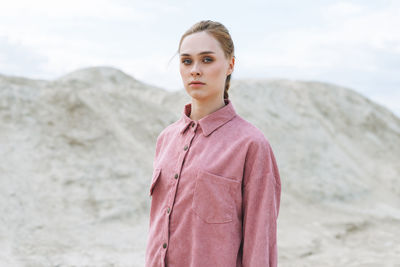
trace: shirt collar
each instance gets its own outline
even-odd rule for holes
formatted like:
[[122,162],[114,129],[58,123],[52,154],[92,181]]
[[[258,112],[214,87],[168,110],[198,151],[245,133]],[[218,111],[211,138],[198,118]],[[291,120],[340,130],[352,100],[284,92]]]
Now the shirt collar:
[[[236,116],[236,112],[231,101],[228,99],[224,99],[225,105],[221,108],[213,112],[198,120],[198,122],[202,130],[204,135],[207,136],[215,130]],[[183,134],[187,128],[192,122],[196,122],[189,117],[191,112],[191,103],[187,103],[184,107],[182,115],[180,122],[180,134]]]

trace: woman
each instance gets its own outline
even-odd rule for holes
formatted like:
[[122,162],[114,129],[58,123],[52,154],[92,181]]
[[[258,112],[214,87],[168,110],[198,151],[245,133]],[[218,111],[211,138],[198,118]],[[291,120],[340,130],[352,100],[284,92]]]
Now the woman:
[[261,131],[236,113],[232,103],[229,99],[228,91],[235,61],[233,42],[227,29],[220,23],[207,20],[196,23],[182,36],[178,50],[180,57],[180,72],[185,89],[192,99],[184,108],[180,119],[166,127],[157,138],[152,179],[149,192],[151,202],[149,235],[146,248],[146,267],[166,266],[171,267],[228,267],[237,266],[256,267],[277,266],[277,220],[280,203],[281,186],[279,172],[271,146]]

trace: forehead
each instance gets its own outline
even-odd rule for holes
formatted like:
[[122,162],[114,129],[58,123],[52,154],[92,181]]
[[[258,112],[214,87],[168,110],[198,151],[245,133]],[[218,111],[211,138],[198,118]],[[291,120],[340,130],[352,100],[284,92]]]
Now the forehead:
[[201,52],[206,51],[212,51],[217,54],[221,54],[224,52],[223,51],[219,43],[212,35],[207,33],[207,32],[202,31],[204,32],[200,32],[192,34],[191,34],[185,37],[181,44],[180,50],[180,54],[185,54],[196,55]]

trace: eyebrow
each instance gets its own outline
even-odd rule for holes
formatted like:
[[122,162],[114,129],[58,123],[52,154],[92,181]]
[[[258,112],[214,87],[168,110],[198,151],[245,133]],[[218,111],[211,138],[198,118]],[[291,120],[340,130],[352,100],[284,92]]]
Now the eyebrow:
[[[212,51],[205,51],[198,53],[198,55],[209,54],[216,54]],[[184,53],[182,54],[180,55],[182,56],[190,56],[190,54]]]

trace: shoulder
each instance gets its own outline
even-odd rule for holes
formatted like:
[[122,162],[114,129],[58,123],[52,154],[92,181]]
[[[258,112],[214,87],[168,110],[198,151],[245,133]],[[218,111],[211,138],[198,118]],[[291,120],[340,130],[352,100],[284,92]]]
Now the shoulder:
[[170,136],[175,136],[176,134],[179,130],[179,126],[180,119],[166,126],[159,134],[157,138],[157,143]]
[[274,158],[274,153],[268,138],[261,129],[252,123],[242,117],[238,115],[235,118],[234,125],[237,137],[241,140],[240,142],[242,147],[246,152],[245,160],[246,164],[251,164],[255,162],[267,160],[268,162]]
[[239,115],[236,115],[233,121],[236,133],[237,134],[244,137],[247,141],[249,145],[258,146],[256,145],[265,146],[270,146],[268,139],[264,133],[256,126],[252,123],[245,119]]

